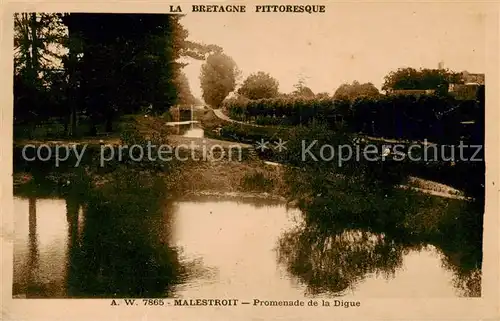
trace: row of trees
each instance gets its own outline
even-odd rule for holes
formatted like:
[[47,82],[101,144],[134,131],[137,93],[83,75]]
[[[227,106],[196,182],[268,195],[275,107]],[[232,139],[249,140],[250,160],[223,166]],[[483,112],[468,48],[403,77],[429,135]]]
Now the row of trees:
[[340,100],[334,101],[330,98],[319,99],[314,97],[309,98],[298,96],[286,96],[288,97],[268,98],[252,100],[244,97],[235,97],[224,101],[223,108],[229,112],[230,117],[236,119],[244,121],[252,121],[259,117],[269,117],[276,118],[289,125],[307,124],[312,118],[319,119],[326,119],[327,117],[334,116],[338,110],[345,110],[349,108],[349,103]]
[[[484,127],[480,125],[484,119],[484,99],[475,100],[457,100],[452,97],[430,96],[425,95],[420,96],[396,95],[394,96],[383,96],[377,99],[359,98],[352,103],[347,114],[346,121],[351,131],[358,132],[374,136],[402,139],[419,140],[427,139],[434,142],[447,143],[456,143],[464,136],[478,143],[482,142]],[[470,120],[476,121],[475,125],[466,129],[460,122]]]
[[[261,71],[250,75],[244,80],[239,88],[235,91],[240,73],[234,61],[229,56],[220,55],[215,59],[208,59],[202,70],[201,79],[205,101],[216,108],[223,107],[232,118],[244,121],[253,121],[259,124],[278,125],[292,125],[305,124],[313,120],[325,120],[331,123],[342,119],[352,131],[378,136],[414,139],[431,138],[436,141],[445,136],[459,138],[461,134],[461,120],[480,120],[482,116],[481,104],[477,103],[485,86],[479,89],[476,101],[462,101],[448,94],[448,88],[451,83],[464,83],[461,74],[443,69],[427,69],[401,68],[388,74],[385,78],[383,90],[434,90],[434,95],[412,96],[400,94],[384,95],[371,83],[362,83],[355,81],[350,84],[341,84],[331,97],[328,93],[315,93],[306,86],[304,80],[300,79],[292,93],[288,94],[279,93],[279,82],[269,74]],[[237,94],[230,98],[226,98],[233,90]]]
[[204,61],[212,53],[222,53],[219,46],[198,44],[187,40],[188,32],[180,23],[181,15],[150,14],[59,13],[55,14],[41,13],[20,13],[14,15],[15,26],[14,87],[15,100],[14,104],[16,121],[38,122],[44,118],[65,116],[67,133],[73,135],[77,122],[77,115],[86,114],[91,122],[91,134],[95,133],[97,124],[105,122],[107,130],[111,130],[113,120],[120,114],[137,112],[148,105],[153,113],[162,113],[175,104],[191,104],[196,101],[190,90],[188,80],[181,70],[186,64],[178,61],[186,57]]
[[359,97],[351,101],[340,99],[327,98],[323,99],[313,98],[273,98],[253,100],[242,97],[227,99],[222,106],[229,112],[230,117],[245,121],[257,121],[264,124],[263,118],[269,118],[268,123],[273,122],[269,119],[279,120],[275,124],[290,125],[308,124],[311,120],[326,121],[332,124],[341,120],[351,131],[364,133],[370,135],[394,138],[441,140],[444,136],[451,140],[460,138],[461,121],[468,120],[475,120],[479,121],[484,113],[484,99],[477,97],[481,102],[466,100],[457,100],[452,97],[431,96],[385,95]]
[[[326,92],[315,94],[305,83],[303,78],[299,79],[294,91],[289,94],[279,93],[279,81],[267,73],[261,71],[250,74],[241,84],[236,91],[241,73],[233,59],[225,54],[217,54],[209,58],[202,68],[200,77],[203,94],[206,103],[216,108],[220,106],[224,99],[232,92],[241,97],[252,100],[267,99],[282,97],[325,98],[333,98],[337,100],[353,101],[360,97],[377,97],[381,95],[378,89],[371,83],[362,83],[355,81],[349,84],[345,83],[338,87],[332,96]],[[428,89],[435,90],[437,94],[444,95],[448,92],[449,84],[454,83],[458,84],[463,82],[461,74],[445,69],[427,69],[401,68],[389,73],[384,79],[382,90],[386,91],[397,90],[424,90]]]
[[[236,88],[241,77],[241,72],[233,59],[222,52],[212,54],[207,58],[206,63],[202,65],[200,77],[201,88],[204,101],[209,105],[215,108],[219,108],[230,93],[236,92],[237,96],[251,100],[268,99],[279,97],[294,97],[313,98],[315,95],[310,88],[306,86],[304,80],[300,78],[293,93],[289,94],[283,94],[279,92],[279,85],[278,81],[267,73],[261,71],[249,75],[243,82],[237,91]],[[328,95],[323,93],[323,97]]]
[[32,119],[45,112],[45,106],[52,105],[51,112],[59,115],[64,101],[60,98],[65,97],[64,83],[66,77],[62,65],[65,54],[63,48],[69,42],[61,20],[61,15],[42,13],[19,13],[14,15],[14,116],[16,120]]
[[241,77],[241,71],[237,66],[236,62],[229,56],[221,52],[216,52],[209,56],[201,69],[200,78],[203,100],[209,105],[218,109],[230,93],[234,93],[238,96],[252,100],[276,98],[277,97],[299,97],[306,98],[321,97],[325,98],[329,96],[328,93],[322,93],[315,95],[311,89],[307,87],[304,79],[300,78],[294,86],[295,90],[289,94],[284,94],[279,92],[279,84],[277,80],[268,73],[261,71],[250,74],[241,84],[236,91]]

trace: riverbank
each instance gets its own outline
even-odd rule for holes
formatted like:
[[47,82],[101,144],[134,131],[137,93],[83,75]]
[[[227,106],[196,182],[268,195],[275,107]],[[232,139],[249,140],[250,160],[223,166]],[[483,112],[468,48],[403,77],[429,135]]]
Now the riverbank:
[[[111,137],[91,137],[86,139],[70,140],[19,140],[14,143],[15,150],[27,144],[56,146],[87,145],[89,153],[99,153],[101,145],[118,145],[126,143],[139,143],[149,140],[167,143],[174,148],[178,146],[188,146],[192,145],[201,161],[196,161],[182,162],[173,167],[181,166],[183,170],[179,172],[179,190],[183,192],[197,190],[209,192],[226,193],[247,192],[266,193],[262,195],[274,195],[279,198],[286,197],[285,184],[282,177],[284,170],[282,166],[271,166],[275,163],[266,161],[266,157],[257,154],[252,144],[242,143],[238,137],[227,137],[219,132],[224,130],[231,121],[222,119],[211,109],[196,109],[193,118],[201,122],[206,137],[195,138],[172,134],[172,128],[164,123],[172,117],[155,117],[144,115],[123,116],[119,127],[121,132]],[[410,177],[408,184],[400,187],[441,197],[466,199],[462,192],[447,185],[416,177]],[[203,151],[210,150],[215,147],[222,148],[226,154],[232,148],[240,149],[240,155],[233,155],[235,159],[230,160],[226,157],[220,160],[209,159],[203,158]],[[276,135],[274,127],[255,127],[248,125],[254,130],[262,131],[261,135]],[[247,125],[240,124],[242,132],[248,130]],[[20,178],[14,177],[15,184],[19,184]]]
[[[167,126],[164,118],[141,115],[123,117],[117,136],[107,139],[93,137],[85,139],[43,140],[19,140],[14,142],[14,169],[13,182],[16,190],[22,190],[31,183],[47,184],[47,189],[54,189],[54,193],[61,189],[65,189],[69,183],[79,181],[85,176],[92,188],[101,188],[112,182],[115,178],[117,169],[125,168],[121,175],[136,173],[139,177],[155,176],[163,178],[168,189],[177,194],[196,194],[227,195],[285,200],[285,189],[280,171],[266,165],[254,155],[254,150],[252,145],[207,137],[185,137],[173,133],[172,126]],[[115,159],[105,162],[103,167],[99,162],[102,145],[118,146],[125,144],[141,146],[149,140],[154,144],[166,144],[172,148],[175,154],[176,148],[180,148],[178,160],[174,157],[168,161],[151,161],[147,159],[139,162],[132,162],[128,156],[121,160]],[[80,149],[87,144],[83,160],[77,163],[75,155],[63,162],[61,166],[56,166],[53,157],[46,161],[27,161],[22,158],[22,148],[29,144],[37,146],[46,145],[53,149],[59,146]],[[207,111],[197,110],[199,114]],[[78,168],[73,167],[78,163]]]

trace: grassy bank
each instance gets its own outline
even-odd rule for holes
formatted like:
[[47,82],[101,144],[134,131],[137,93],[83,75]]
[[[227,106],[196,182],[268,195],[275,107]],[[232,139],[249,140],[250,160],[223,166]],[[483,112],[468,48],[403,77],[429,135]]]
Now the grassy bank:
[[[229,150],[235,147],[229,142],[208,139],[202,139],[209,151],[211,145],[216,144],[224,147],[224,152],[211,154],[209,158],[205,159],[201,148],[195,150],[195,156],[189,151],[177,146],[190,144],[192,139],[171,135],[171,128],[164,123],[171,118],[138,115],[123,116],[116,127],[118,131],[113,139],[104,140],[93,137],[74,139],[51,140],[47,139],[29,140],[19,140],[14,143],[14,182],[17,190],[21,189],[25,192],[37,186],[47,186],[53,195],[64,194],[69,181],[74,186],[85,186],[91,188],[103,188],[121,176],[132,176],[138,173],[145,177],[154,176],[163,178],[166,187],[173,194],[179,195],[196,191],[224,193],[250,193],[267,195],[284,196],[284,186],[279,172],[274,168],[268,168],[260,161],[250,157],[248,147],[242,146],[240,155],[238,150],[233,150],[234,160],[228,160]],[[138,157],[137,152],[130,155],[126,149],[120,160],[117,153],[101,167],[100,161],[102,144],[112,144],[117,151],[119,145],[141,145],[145,151],[148,143],[158,146],[164,144],[172,146],[172,155],[176,153],[187,161],[178,160],[175,156],[169,161],[151,161],[146,158],[139,162],[133,161],[132,156]],[[33,144],[37,146],[44,144],[51,146],[51,154],[55,154],[56,146],[67,146],[75,149],[83,155],[79,163],[76,154],[72,151],[68,159],[56,166],[54,156],[47,161],[27,161],[22,154],[22,149],[27,144]],[[27,157],[35,156],[33,150],[29,150]],[[48,151],[44,149],[43,156],[47,156]],[[199,114],[209,111],[197,110]],[[156,150],[152,148],[152,155]],[[196,161],[193,157],[201,160]]]

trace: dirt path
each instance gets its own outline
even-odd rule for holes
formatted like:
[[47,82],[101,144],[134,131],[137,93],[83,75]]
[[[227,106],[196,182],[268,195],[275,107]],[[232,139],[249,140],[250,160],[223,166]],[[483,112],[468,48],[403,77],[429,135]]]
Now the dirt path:
[[222,120],[234,123],[251,126],[254,127],[277,127],[275,126],[266,126],[249,123],[244,122],[235,120],[230,118],[226,115],[223,113],[221,109],[212,109],[212,110],[216,116]]

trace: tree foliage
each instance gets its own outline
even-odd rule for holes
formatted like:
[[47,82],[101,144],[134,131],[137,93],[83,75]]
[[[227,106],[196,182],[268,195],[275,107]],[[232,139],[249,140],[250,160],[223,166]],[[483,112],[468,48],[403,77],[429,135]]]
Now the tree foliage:
[[228,95],[235,90],[237,80],[240,74],[240,73],[234,60],[230,57],[223,53],[219,52],[220,53],[214,53],[208,56],[206,61],[201,68],[200,80],[203,98],[206,103],[211,106],[217,108]]
[[[340,115],[352,132],[359,132],[372,136],[380,136],[390,138],[400,138],[416,140],[426,138],[434,142],[445,139],[449,142],[458,141],[463,133],[461,129],[460,121],[473,119],[477,121],[481,120],[481,104],[474,101],[463,101],[448,97],[432,96],[380,95],[376,97],[361,96],[352,101],[337,99],[331,99],[306,98],[295,96],[267,99],[251,100],[240,97],[224,101],[224,107],[232,118],[244,121],[254,121],[261,124],[276,124],[289,125],[308,124],[312,119],[319,120],[325,120],[333,124],[338,120]],[[468,133],[477,136],[481,133]]]
[[117,113],[134,113],[146,106],[151,106],[152,113],[162,113],[177,103],[190,104],[193,100],[186,77],[181,72],[186,63],[180,62],[181,58],[205,59],[208,54],[221,51],[221,47],[195,43],[187,40],[189,33],[180,23],[181,15],[150,14],[71,14],[66,22],[70,27],[70,38],[82,44],[82,50],[76,54],[83,56],[77,67],[81,72],[82,81],[80,91],[83,104],[80,108],[87,109],[94,118],[104,118],[108,124]]
[[321,93],[317,93],[315,96],[316,98],[321,99],[326,99],[330,98],[330,94],[327,92],[319,92]]
[[250,99],[254,99],[273,98],[278,95],[279,85],[278,81],[267,73],[260,71],[259,72],[252,74],[245,79],[241,87],[239,88],[238,93],[239,94],[246,97]]
[[[15,102],[15,115],[23,119],[40,119],[40,115],[55,116],[66,116],[70,128],[76,127],[77,115],[83,112],[90,117],[94,134],[96,124],[105,122],[109,131],[113,120],[118,114],[138,112],[143,107],[150,106],[153,112],[161,113],[176,103],[188,104],[194,101],[186,77],[181,73],[186,62],[181,62],[182,58],[204,60],[211,54],[223,51],[219,46],[201,44],[187,40],[188,32],[180,23],[181,15],[151,14],[121,14],[87,13],[56,14],[42,13],[20,13],[14,15],[15,34],[14,41],[14,54],[15,76],[14,84]],[[67,133],[71,135],[74,131],[69,129]]]
[[306,86],[305,80],[301,77],[298,81],[297,84],[294,85],[295,90],[293,91],[292,95],[301,97],[306,98],[312,98],[314,97],[314,93],[310,88]]
[[417,70],[413,68],[399,68],[398,70],[390,72],[384,79],[382,90],[402,90],[407,89],[423,90],[432,89],[440,91],[447,91],[449,83],[462,83],[460,74],[451,71],[447,69],[423,69]]
[[335,104],[332,99],[328,99],[306,98],[292,95],[293,96],[266,99],[252,100],[240,97],[224,101],[224,107],[229,113],[232,118],[248,121],[254,119],[258,121],[261,118],[271,117],[279,120],[283,120],[286,124],[291,125],[307,124],[311,119],[324,119],[329,118],[335,115]]
[[192,93],[189,85],[189,81],[184,72],[180,71],[177,76],[176,80],[176,84],[178,95],[177,103],[181,105],[191,105],[196,104],[196,100]]
[[61,59],[63,56],[62,48],[67,40],[65,29],[61,22],[61,14],[45,13],[16,13],[14,16],[14,66],[15,74],[23,76],[25,80],[35,84],[44,85],[50,78],[50,72],[61,68]]
[[17,13],[13,15],[14,21],[14,116],[16,121],[31,121],[36,118],[45,117],[47,113],[60,114],[65,102],[60,96],[64,92],[66,74],[62,68],[62,59],[64,55],[64,45],[67,41],[67,35],[64,27],[61,23],[61,14],[43,13]]
[[362,84],[357,81],[353,81],[351,85],[346,83],[339,86],[335,92],[333,98],[339,100],[345,100],[352,101],[359,97],[376,97],[380,94],[377,88],[371,83],[364,83]]
[[127,113],[137,111],[141,106],[152,105],[155,112],[162,112],[177,102],[177,88],[175,80],[182,66],[177,61],[180,57],[182,43],[187,36],[187,32],[182,27],[179,22],[179,17],[171,15],[146,14],[71,14],[67,22],[70,27],[70,38],[80,38],[83,45],[82,52],[83,57],[78,67],[83,78],[81,89],[84,104],[83,108],[89,109],[90,113],[95,116],[104,114],[107,119],[116,111]]

